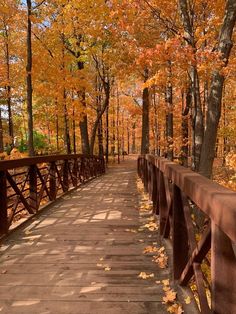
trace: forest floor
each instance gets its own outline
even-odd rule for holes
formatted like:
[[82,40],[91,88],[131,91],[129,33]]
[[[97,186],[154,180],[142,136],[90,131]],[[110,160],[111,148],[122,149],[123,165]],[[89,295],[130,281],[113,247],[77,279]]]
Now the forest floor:
[[142,185],[136,174],[136,160],[132,157],[118,165],[114,165],[109,168],[106,174],[67,194],[46,209],[39,215],[6,238],[0,247],[0,312],[5,314],[24,313],[64,314],[75,313],[91,314],[96,313],[108,314],[133,313],[137,314],[166,313],[171,310],[175,313],[181,313],[182,305],[186,313],[194,313],[191,301],[183,291],[179,291],[176,296],[175,288],[171,280],[171,250],[167,242],[164,248],[161,244],[158,237],[158,223],[152,215],[151,205],[143,190]]

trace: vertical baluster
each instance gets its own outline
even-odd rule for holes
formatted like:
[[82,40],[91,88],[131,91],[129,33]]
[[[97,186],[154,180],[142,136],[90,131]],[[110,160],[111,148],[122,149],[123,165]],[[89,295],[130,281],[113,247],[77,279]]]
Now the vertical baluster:
[[72,176],[73,174],[72,178],[73,176],[73,185],[75,188],[78,184],[78,162],[77,158],[74,158],[73,161],[74,162],[73,167]]
[[50,164],[49,173],[49,186],[50,196],[50,200],[52,201],[56,199],[57,190],[56,185],[56,166],[55,162],[53,162]]
[[37,170],[35,165],[33,165],[29,167],[29,203],[30,208],[35,212],[37,211],[40,204],[38,204],[37,197],[38,199],[37,186]]
[[68,170],[69,165],[68,160],[64,160],[63,169],[63,180],[64,192],[67,192],[69,188],[69,168]]
[[188,254],[189,250],[188,241],[188,233],[186,225],[181,195],[181,191],[174,183],[173,188],[173,235],[172,233],[173,239],[173,264],[174,280],[178,280],[188,260]]
[[212,255],[211,259],[212,279],[212,313],[222,314],[231,313],[236,313],[236,260],[234,251],[230,240],[219,228],[219,227],[212,223]]
[[8,229],[8,223],[7,206],[7,188],[6,175],[5,171],[0,171],[0,234],[4,234],[7,233]]

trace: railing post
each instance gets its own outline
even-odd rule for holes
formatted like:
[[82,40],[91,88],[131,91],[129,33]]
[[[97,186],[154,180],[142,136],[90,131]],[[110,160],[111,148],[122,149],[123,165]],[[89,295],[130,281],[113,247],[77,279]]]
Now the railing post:
[[64,160],[63,169],[63,180],[64,192],[67,192],[69,188],[69,181],[68,166],[69,168],[68,160]]
[[29,205],[33,212],[36,212],[38,209],[39,205],[37,201],[37,170],[35,165],[33,165],[29,167],[29,190],[30,188],[29,197]]
[[181,191],[174,183],[173,188],[173,271],[174,279],[177,280],[179,279],[184,268],[188,260],[189,245],[188,244],[188,233],[185,221],[183,206],[181,195]]
[[236,275],[235,258],[235,254],[233,249],[231,240],[219,229],[219,227],[212,223],[212,246],[211,244],[212,252],[211,263],[212,285],[212,313],[217,314],[236,313]]
[[73,185],[75,188],[78,184],[78,163],[77,158],[73,159],[74,162],[73,167],[73,173],[72,171],[73,175]]
[[164,236],[165,227],[167,219],[168,211],[166,197],[166,193],[164,180],[164,176],[163,172],[160,171],[159,180],[159,207],[160,225],[160,235],[163,236]]
[[0,171],[0,234],[6,234],[8,230],[8,223],[7,206],[7,188],[6,175],[5,171]]
[[57,190],[56,183],[56,166],[55,162],[53,162],[50,164],[49,173],[49,186],[50,196],[50,200],[52,201],[56,199]]

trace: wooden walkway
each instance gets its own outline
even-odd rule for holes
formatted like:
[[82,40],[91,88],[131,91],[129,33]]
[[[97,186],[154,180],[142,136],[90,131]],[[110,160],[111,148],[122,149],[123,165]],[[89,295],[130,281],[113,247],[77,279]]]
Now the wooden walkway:
[[[0,271],[0,313],[30,313],[34,314],[41,313],[46,314],[53,313],[57,314],[82,313],[123,314],[166,313],[166,306],[162,304],[163,292],[163,286],[159,281],[169,278],[169,269],[161,269],[153,262],[151,256],[143,254],[144,248],[158,241],[156,232],[137,230],[146,223],[150,213],[138,211],[139,203],[139,195],[136,185],[136,161],[127,161],[119,166],[111,167],[105,175],[94,180],[75,191],[68,194],[45,210],[38,216],[8,237],[1,246]],[[155,278],[143,279],[138,277],[140,272],[153,273]]]

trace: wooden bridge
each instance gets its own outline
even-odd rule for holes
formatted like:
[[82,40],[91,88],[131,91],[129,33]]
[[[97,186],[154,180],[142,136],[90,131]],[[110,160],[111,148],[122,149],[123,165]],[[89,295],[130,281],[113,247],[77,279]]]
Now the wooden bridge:
[[[0,161],[0,229],[2,235],[0,265],[0,313],[56,313],[104,313],[151,313],[182,313],[209,313],[231,314],[236,313],[236,260],[235,256],[236,230],[236,193],[226,189],[177,164],[149,155],[138,158],[138,173],[153,204],[152,210],[149,202],[137,189],[137,161],[133,157],[119,165],[110,167],[106,172],[103,159],[79,155],[54,156],[27,158],[11,161]],[[168,267],[160,264],[168,260]],[[16,227],[21,220],[26,220]]]

